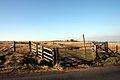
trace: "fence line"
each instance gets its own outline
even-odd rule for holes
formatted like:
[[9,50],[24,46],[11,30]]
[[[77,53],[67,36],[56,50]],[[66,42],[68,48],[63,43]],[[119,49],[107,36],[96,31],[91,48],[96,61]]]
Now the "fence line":
[[43,46],[38,43],[32,42],[31,41],[27,42],[18,42],[14,41],[13,48],[14,48],[14,52],[16,52],[17,44],[28,44],[30,53],[37,54],[35,55],[41,58],[41,60],[45,60],[49,62],[53,62],[51,63],[55,65],[55,63],[56,65],[58,61],[57,58],[58,60],[57,56],[58,58],[57,54],[58,56],[58,51],[54,51],[58,49],[51,49]]
[[[28,44],[29,45],[29,49],[30,53],[33,53],[37,55],[35,56],[39,56],[41,60],[45,60],[49,62],[53,62],[51,63],[56,64],[59,62],[59,53],[58,49],[63,49],[61,48],[53,48],[51,49],[43,46],[38,43],[32,42],[31,41],[27,42],[15,42],[14,40],[14,46],[13,44],[14,51],[15,53],[17,44]],[[85,46],[87,47],[91,47],[92,50],[94,50],[92,51],[96,53],[96,58],[100,59],[99,58],[99,55],[98,54],[100,48],[101,50],[106,52],[108,55],[110,51],[112,53],[113,52],[108,46],[108,42],[94,42],[89,46]],[[118,52],[118,46],[116,46],[116,52]],[[73,47],[73,49],[76,49],[76,47]],[[78,49],[80,48],[82,47],[78,47]],[[63,48],[66,49],[68,48]]]

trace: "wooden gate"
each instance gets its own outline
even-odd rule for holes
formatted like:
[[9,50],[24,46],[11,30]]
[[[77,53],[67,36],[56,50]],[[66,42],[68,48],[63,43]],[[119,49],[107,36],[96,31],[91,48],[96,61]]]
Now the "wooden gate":
[[38,56],[40,60],[44,60],[48,62],[51,62],[53,65],[57,64],[58,60],[58,51],[57,50],[59,49],[55,48],[52,48],[54,49],[48,48],[43,46],[38,43],[35,43],[31,42],[31,51],[32,53],[37,55]]

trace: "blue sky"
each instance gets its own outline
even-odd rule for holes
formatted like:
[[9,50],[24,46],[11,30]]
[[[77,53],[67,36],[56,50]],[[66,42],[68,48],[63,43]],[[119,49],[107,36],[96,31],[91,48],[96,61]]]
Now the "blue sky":
[[36,41],[43,40],[48,40],[65,39],[69,39],[73,38],[78,40],[82,40],[82,34],[85,34],[87,40],[91,40],[108,41],[120,41],[120,0],[0,0],[0,39],[1,41],[6,40],[6,41],[11,40],[38,40]]

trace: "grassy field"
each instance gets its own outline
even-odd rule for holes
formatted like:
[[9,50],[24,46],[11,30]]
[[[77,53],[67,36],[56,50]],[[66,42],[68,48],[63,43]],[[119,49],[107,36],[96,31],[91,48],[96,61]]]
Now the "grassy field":
[[[1,64],[0,62],[0,74],[5,73],[10,73],[16,71],[18,72],[16,73],[29,73],[31,72],[44,73],[58,71],[63,71],[68,69],[69,71],[68,67],[64,67],[59,65],[55,65],[54,67],[50,67],[45,65],[44,66],[36,64],[36,62],[35,61],[39,59],[34,56],[36,55],[31,54],[29,48],[29,44],[16,44],[16,52],[13,52],[13,49],[10,49],[9,51],[10,46],[11,46],[15,45],[13,43],[15,42],[11,41],[0,41],[0,56],[2,55],[6,55],[4,57],[0,57],[2,59],[5,61]],[[87,50],[85,55],[84,44],[81,40],[81,42],[60,42],[44,41],[36,41],[36,43],[38,43],[46,47],[53,48],[59,48],[59,57],[60,61],[65,55],[65,57],[69,57],[73,59],[73,57],[90,61],[93,61],[94,60],[96,56],[95,52],[92,52],[92,51],[91,47],[88,46],[92,46],[92,43],[90,42],[86,42],[86,48]],[[115,51],[115,46],[118,45],[119,52],[120,54],[120,42],[109,42],[109,48]],[[110,58],[105,61],[108,64],[115,64],[119,59],[115,57],[111,58]],[[81,64],[76,67],[72,67],[73,69],[80,68],[88,68],[89,66],[85,64]],[[27,59],[29,59],[31,64],[22,64],[24,63],[23,61]],[[27,40],[26,42],[28,42]],[[1,63],[1,59],[0,61]]]
[[[42,45],[46,47],[53,48],[59,48],[60,57],[66,56],[71,57],[77,57],[83,59],[90,60],[94,60],[96,56],[97,55],[93,52],[92,51],[91,47],[88,46],[92,46],[92,42],[86,42],[86,45],[85,43],[87,50],[85,55],[84,46],[83,48],[84,44],[81,40],[81,42],[61,42],[45,41],[36,41],[36,43],[40,43]],[[13,65],[15,63],[21,63],[22,60],[26,57],[32,56],[31,55],[29,51],[29,45],[27,44],[18,44],[16,45],[17,49],[16,47],[16,52],[13,52],[13,50],[8,51],[8,50],[11,45],[12,47],[14,42],[12,41],[0,41],[0,55],[3,54],[7,54],[5,58],[6,58],[6,63],[5,61],[4,66],[10,67],[15,66],[21,66],[21,64],[17,64]],[[118,50],[120,54],[120,42],[109,42],[109,45],[108,45],[111,50],[115,51],[115,48],[117,44],[118,46]],[[80,47],[76,49],[71,49],[71,47]],[[22,66],[26,68],[26,65]]]
[[[59,49],[60,55],[67,55],[65,54],[75,56],[81,57],[85,58],[83,57],[94,58],[95,55],[92,51],[91,47],[88,47],[93,45],[92,42],[86,42],[85,46],[87,46],[86,49],[87,47],[86,55],[85,53],[83,45],[84,47],[84,43],[82,41],[78,42],[66,42],[60,41],[62,42],[57,42],[53,41],[55,42],[51,41],[43,41],[39,42],[41,41],[36,41],[36,43],[40,43],[42,45],[46,47],[52,48],[56,48],[56,47],[61,49]],[[17,49],[16,47],[16,53],[25,54],[23,55],[28,54],[29,54],[29,45],[27,44],[18,44],[16,45]],[[10,48],[8,47],[13,46],[13,41],[1,41],[0,44],[0,51],[1,53],[0,54],[3,52],[1,51],[5,49],[3,48]],[[115,51],[116,49],[116,44],[118,47],[118,51],[120,54],[120,42],[109,42],[108,45],[111,50]],[[79,47],[79,48],[74,50],[70,50],[69,48],[71,48],[72,47]],[[68,49],[66,49],[67,47]]]
[[[53,41],[55,42],[51,41],[34,41],[32,42],[40,43],[42,45],[50,47],[60,47],[60,48],[65,46],[74,47],[80,47],[84,46],[84,43],[82,41],[76,42],[65,42],[63,41],[59,42],[55,41],[57,42]],[[8,47],[12,45],[13,45],[13,41],[0,41],[0,47],[4,47],[2,46]],[[120,42],[108,42],[110,50],[111,49],[115,49],[115,46],[118,45],[120,49]],[[91,46],[92,44],[92,42],[86,42],[85,46],[86,45],[87,46]],[[29,42],[27,41],[21,41],[24,42]],[[23,44],[23,46],[24,46],[24,45]],[[120,50],[119,49],[119,51],[120,51]]]

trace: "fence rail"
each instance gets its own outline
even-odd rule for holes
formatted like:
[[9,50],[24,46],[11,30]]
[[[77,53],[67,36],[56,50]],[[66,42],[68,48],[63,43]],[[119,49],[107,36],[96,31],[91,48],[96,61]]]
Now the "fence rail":
[[48,48],[43,46],[38,43],[32,42],[31,41],[27,42],[18,42],[14,41],[14,46],[13,44],[14,52],[16,52],[17,44],[28,44],[29,45],[29,49],[30,53],[36,54],[36,56],[40,57],[41,60],[44,60],[48,62],[53,62],[51,63],[55,65],[56,63],[57,65],[58,60],[57,62],[58,57],[57,59],[58,56],[55,56],[59,54],[58,53],[57,51],[54,51],[58,49],[54,49]]
[[[17,42],[15,40],[13,46],[10,47],[13,48],[13,49],[15,53],[18,45],[19,44],[28,44],[29,48],[29,52],[35,54],[37,55],[35,56],[37,56],[41,59],[39,60],[44,60],[48,62],[52,62],[53,65],[54,63],[54,65],[58,63],[59,61],[59,57],[58,59],[59,55],[59,51],[57,50],[61,49],[65,49],[66,51],[66,48],[51,48],[53,49],[46,47],[42,46],[41,44],[29,41],[30,42]],[[86,46],[86,49],[88,47],[92,49],[95,54],[96,52],[96,56],[99,60],[99,54],[98,56],[99,49],[106,52],[106,53],[113,52],[109,47],[108,49],[108,42],[102,42],[98,43],[100,42],[96,43],[98,42],[93,42],[93,44],[89,46]],[[82,48],[80,47],[72,47],[72,48],[73,50]],[[118,46],[116,46],[116,53],[118,50]],[[71,49],[71,47],[68,47],[67,47],[69,51],[69,48]]]

